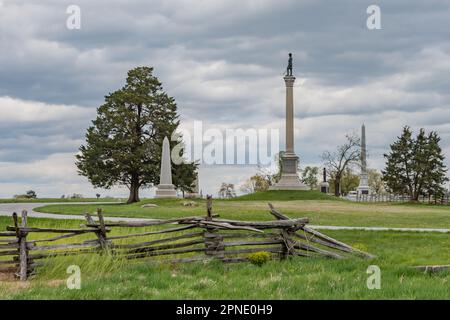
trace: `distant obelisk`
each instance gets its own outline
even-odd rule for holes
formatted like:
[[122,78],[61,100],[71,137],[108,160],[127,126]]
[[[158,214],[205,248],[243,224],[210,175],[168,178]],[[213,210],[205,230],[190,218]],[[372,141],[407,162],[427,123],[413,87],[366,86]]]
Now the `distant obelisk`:
[[299,157],[295,154],[294,147],[294,110],[293,91],[294,83],[296,78],[292,75],[292,54],[289,54],[289,59],[286,76],[284,78],[286,89],[286,149],[281,160],[282,163],[281,168],[281,178],[275,185],[270,187],[270,190],[310,190],[307,186],[300,181],[297,173]]
[[368,184],[368,179],[366,153],[366,139],[365,130],[365,126],[363,123],[361,130],[361,155],[360,153],[361,166],[360,181],[359,185],[357,189],[358,194],[369,194],[370,192],[370,188]]
[[172,183],[171,162],[170,153],[170,146],[169,141],[166,136],[163,141],[161,161],[160,183],[157,187],[155,198],[176,198],[176,191],[174,186]]

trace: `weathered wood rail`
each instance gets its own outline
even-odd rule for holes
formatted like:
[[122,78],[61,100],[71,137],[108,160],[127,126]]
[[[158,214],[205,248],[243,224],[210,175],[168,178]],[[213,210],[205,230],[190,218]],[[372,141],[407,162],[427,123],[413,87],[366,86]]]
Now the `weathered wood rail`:
[[[27,211],[22,211],[20,223],[16,213],[13,214],[13,225],[7,227],[5,232],[0,232],[0,271],[14,272],[20,280],[24,281],[47,259],[60,256],[87,254],[106,254],[128,260],[143,259],[153,260],[157,257],[169,257],[171,262],[187,262],[216,259],[226,262],[242,262],[250,260],[247,254],[257,252],[268,252],[273,259],[285,259],[291,256],[311,257],[320,256],[337,259],[342,258],[349,254],[355,254],[368,259],[372,256],[308,227],[309,218],[300,218],[292,219],[279,212],[269,203],[270,213],[278,220],[266,221],[245,221],[221,219],[213,213],[211,196],[207,198],[207,214],[203,217],[198,216],[168,219],[160,219],[138,222],[105,222],[101,208],[97,211],[98,221],[96,223],[90,214],[85,214],[86,224],[77,229],[36,228],[28,226]],[[123,228],[147,228],[152,226],[157,229],[143,232],[134,232],[109,236],[112,230]],[[49,238],[30,239],[31,234],[50,234],[57,234]],[[71,238],[92,235],[96,238],[67,242]],[[168,228],[158,229],[169,225]]]

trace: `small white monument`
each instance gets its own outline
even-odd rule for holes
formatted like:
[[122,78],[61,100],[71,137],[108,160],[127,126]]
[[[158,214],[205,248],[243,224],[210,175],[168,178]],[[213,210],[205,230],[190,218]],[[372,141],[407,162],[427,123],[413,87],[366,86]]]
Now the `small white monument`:
[[361,130],[361,156],[360,154],[361,162],[361,167],[360,180],[359,185],[357,189],[357,193],[360,195],[366,195],[370,194],[370,188],[368,182],[367,164],[366,155],[366,141],[365,130],[365,126],[363,123]]
[[309,190],[308,186],[302,183],[299,178],[297,173],[299,157],[295,154],[294,147],[294,112],[293,91],[294,83],[296,78],[292,75],[292,54],[289,54],[289,59],[287,71],[287,74],[284,78],[286,89],[286,150],[282,157],[281,174],[281,178],[275,185],[270,187],[269,190]]
[[166,136],[163,141],[161,161],[160,183],[157,187],[155,198],[176,198],[177,196],[175,188],[172,182],[171,164],[170,151],[170,146],[169,141]]

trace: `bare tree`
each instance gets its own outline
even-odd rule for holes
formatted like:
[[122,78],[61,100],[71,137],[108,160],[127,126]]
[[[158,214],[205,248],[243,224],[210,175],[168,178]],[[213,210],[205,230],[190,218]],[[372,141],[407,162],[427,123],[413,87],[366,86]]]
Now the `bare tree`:
[[347,140],[344,144],[337,147],[336,151],[332,152],[326,151],[322,154],[322,158],[329,174],[331,179],[334,183],[335,196],[340,196],[341,192],[341,180],[345,170],[347,167],[355,163],[359,160],[360,156],[360,140],[357,135],[353,134],[354,135],[346,135]]
[[236,197],[235,189],[234,188],[234,184],[225,183],[224,181],[221,186],[218,193],[221,198],[231,198]]

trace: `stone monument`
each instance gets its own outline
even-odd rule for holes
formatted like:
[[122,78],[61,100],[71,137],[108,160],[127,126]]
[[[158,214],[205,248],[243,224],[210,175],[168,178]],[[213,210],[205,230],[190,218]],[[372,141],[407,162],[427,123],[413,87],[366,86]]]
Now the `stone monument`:
[[169,141],[166,136],[163,141],[161,161],[160,183],[157,187],[155,198],[176,198],[177,196],[175,188],[172,182],[171,164],[170,151],[170,146]]
[[323,168],[323,180],[321,184],[320,185],[320,189],[322,193],[329,193],[329,183],[327,182],[326,173],[326,168]]
[[370,188],[368,184],[367,162],[366,159],[366,141],[365,130],[365,126],[363,123],[361,130],[361,152],[360,156],[361,162],[361,169],[359,187],[358,185],[357,192],[358,194],[367,195],[370,193]]
[[286,89],[286,149],[281,159],[281,178],[275,185],[268,188],[271,190],[310,190],[307,186],[300,181],[297,173],[299,157],[294,153],[294,112],[293,91],[294,83],[296,78],[292,75],[292,55],[290,52],[286,75],[284,78]]

